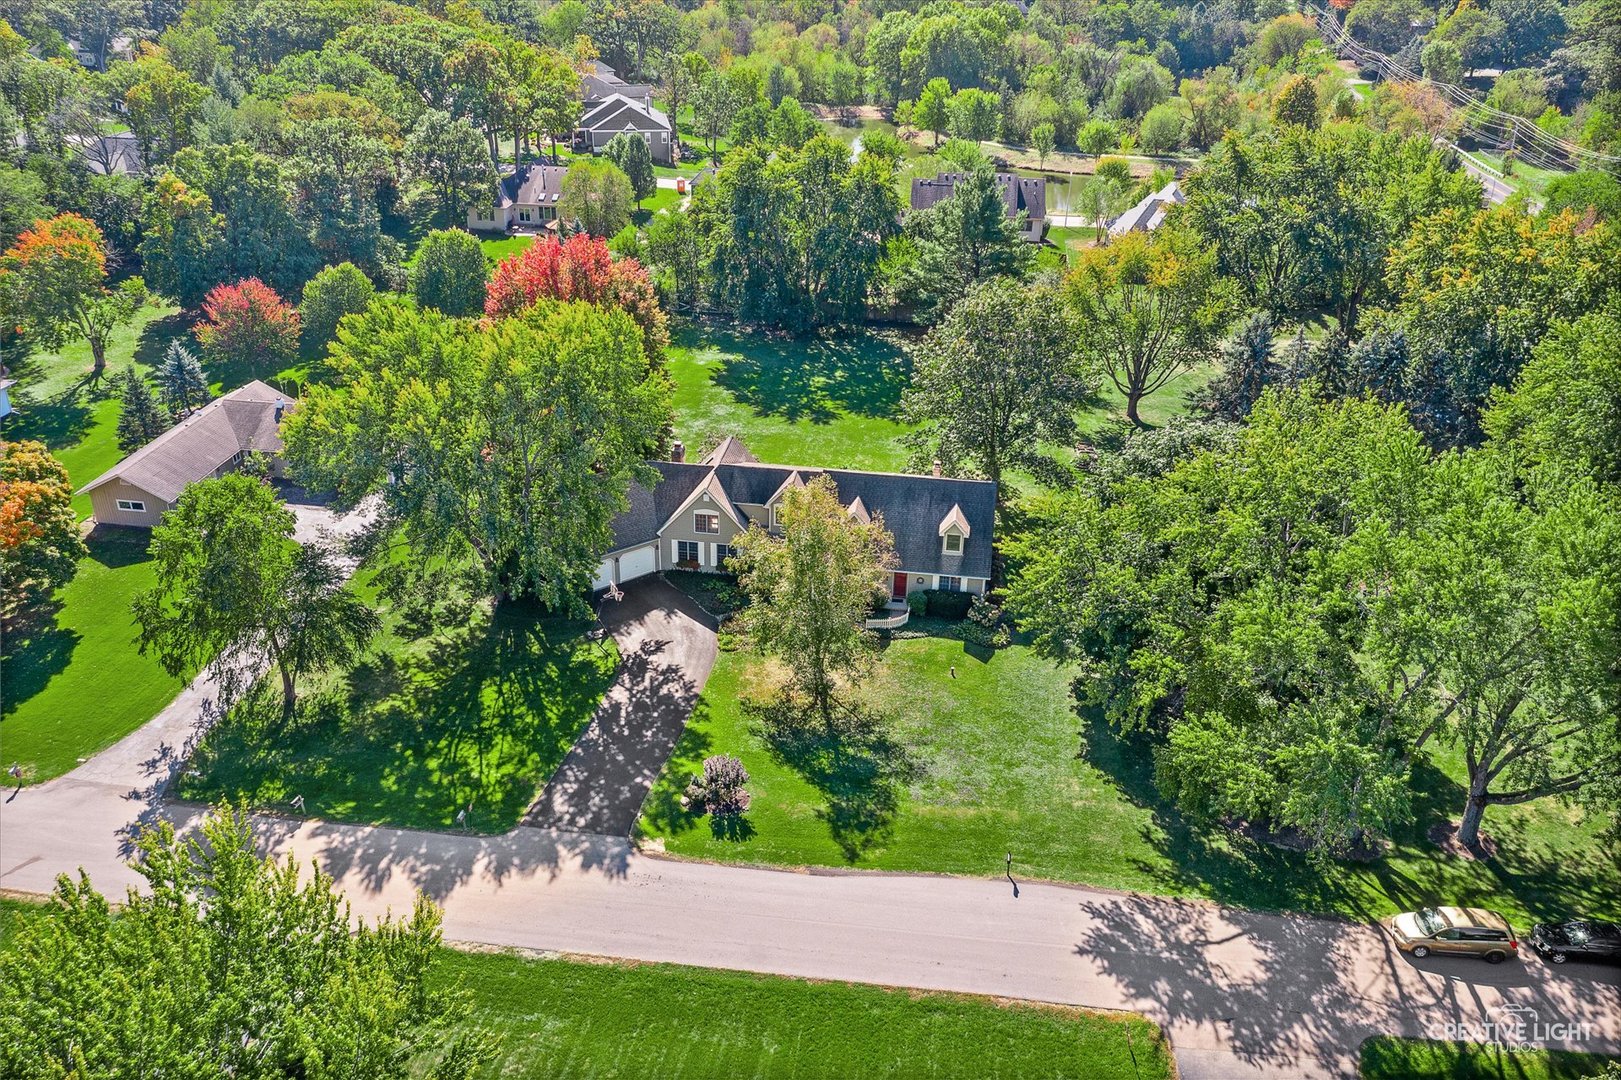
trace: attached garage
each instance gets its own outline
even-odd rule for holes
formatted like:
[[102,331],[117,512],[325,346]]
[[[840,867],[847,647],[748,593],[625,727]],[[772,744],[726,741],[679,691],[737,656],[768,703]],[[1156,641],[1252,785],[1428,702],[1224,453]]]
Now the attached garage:
[[622,583],[651,574],[657,570],[657,551],[655,543],[629,549],[603,560],[594,578],[592,588],[596,590],[607,588],[610,583]]

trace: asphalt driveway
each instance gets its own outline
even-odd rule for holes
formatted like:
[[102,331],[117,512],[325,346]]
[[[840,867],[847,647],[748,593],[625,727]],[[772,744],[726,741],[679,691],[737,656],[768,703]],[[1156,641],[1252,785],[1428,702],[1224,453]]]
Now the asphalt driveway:
[[623,585],[624,599],[602,601],[602,618],[619,647],[621,659],[616,679],[592,719],[524,819],[525,825],[609,836],[629,836],[644,801],[677,742],[716,660],[714,621],[685,594],[654,575]]

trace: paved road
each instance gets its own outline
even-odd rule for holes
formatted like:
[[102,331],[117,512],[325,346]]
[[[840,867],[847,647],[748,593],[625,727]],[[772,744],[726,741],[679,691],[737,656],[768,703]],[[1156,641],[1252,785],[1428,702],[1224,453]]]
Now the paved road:
[[616,680],[589,724],[524,819],[524,824],[611,836],[629,837],[648,793],[681,735],[717,657],[713,620],[686,595],[655,576],[624,586],[624,599],[602,601],[602,618],[619,646],[621,658]]
[[[1037,883],[976,879],[878,873],[792,872],[670,860],[637,853],[626,839],[528,827],[488,838],[260,818],[257,827],[267,850],[315,860],[336,877],[360,916],[406,911],[419,889],[444,905],[446,935],[454,940],[1007,996],[1144,1012],[1166,1025],[1184,1078],[1352,1077],[1358,1045],[1369,1034],[1445,1035],[1448,1026],[1490,1024],[1506,1004],[1531,1008],[1541,1023],[1590,1023],[1586,1037],[1551,1045],[1621,1052],[1621,970],[1571,965],[1556,970],[1533,960],[1492,967],[1471,960],[1405,959],[1375,929],[1330,920],[1251,913],[1204,904]],[[199,811],[155,802],[156,788],[176,757],[153,752],[179,730],[155,723],[74,773],[19,792],[0,806],[0,888],[48,891],[56,874],[83,866],[105,892],[139,883],[122,859],[131,827],[160,813],[187,827]]]

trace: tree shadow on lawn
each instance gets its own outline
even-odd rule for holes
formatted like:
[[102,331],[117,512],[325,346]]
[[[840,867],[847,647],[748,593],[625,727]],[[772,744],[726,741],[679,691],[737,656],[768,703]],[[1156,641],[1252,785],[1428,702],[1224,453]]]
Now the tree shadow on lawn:
[[707,705],[701,697],[695,706],[685,729],[672,751],[660,776],[650,791],[642,807],[641,818],[649,827],[641,831],[674,835],[694,828],[705,815],[699,811],[682,803],[682,798],[689,783],[702,774],[704,760],[716,752],[713,740],[707,732]]
[[[1392,849],[1379,859],[1314,865],[1304,852],[1283,849],[1224,826],[1192,822],[1160,794],[1154,780],[1153,739],[1144,733],[1120,734],[1095,710],[1084,710],[1078,756],[1100,770],[1132,804],[1152,811],[1152,823],[1142,829],[1142,838],[1162,856],[1157,862],[1138,860],[1135,867],[1162,892],[1202,896],[1230,905],[1286,911],[1338,913],[1365,920],[1384,914],[1392,905],[1397,911],[1438,903],[1500,903],[1506,892],[1534,913],[1554,914],[1576,905],[1586,912],[1614,908],[1613,892],[1597,875],[1581,870],[1604,860],[1570,859],[1528,836],[1519,820],[1488,818],[1487,832],[1500,839],[1497,856],[1471,862],[1442,853],[1426,836],[1431,828],[1450,819],[1462,807],[1463,789],[1425,758],[1414,764],[1414,821],[1394,832]],[[1373,907],[1382,891],[1387,902]]]
[[201,316],[182,310],[152,321],[144,327],[135,347],[133,358],[136,363],[151,368],[156,368],[161,362],[171,342],[176,339],[184,339],[184,343],[195,355],[199,350],[191,330]]
[[831,724],[825,724],[798,702],[784,697],[768,702],[740,703],[752,731],[762,740],[776,759],[796,771],[821,793],[827,805],[816,813],[827,825],[846,862],[854,864],[866,851],[890,838],[903,791],[921,776],[921,766],[907,748],[889,735],[883,717],[860,706],[840,704]]
[[542,617],[525,605],[509,604],[484,624],[438,635],[419,655],[377,654],[360,664],[336,687],[303,700],[291,722],[280,721],[279,695],[266,692],[238,707],[210,737],[195,762],[202,775],[184,793],[193,799],[246,798],[260,806],[281,806],[301,794],[308,814],[334,819],[432,829],[463,828],[484,834],[511,829],[587,723],[613,677],[612,657],[581,642],[586,624]]
[[95,406],[113,396],[112,379],[105,379],[93,386],[87,379],[50,398],[35,401],[25,387],[19,399],[8,437],[17,440],[36,440],[44,444],[53,454],[78,445],[86,438],[95,422]]
[[726,354],[711,379],[758,415],[823,424],[832,422],[841,413],[891,420],[898,411],[901,395],[910,381],[910,363],[906,352],[871,334],[801,340],[763,337],[720,332],[708,336],[704,344]]

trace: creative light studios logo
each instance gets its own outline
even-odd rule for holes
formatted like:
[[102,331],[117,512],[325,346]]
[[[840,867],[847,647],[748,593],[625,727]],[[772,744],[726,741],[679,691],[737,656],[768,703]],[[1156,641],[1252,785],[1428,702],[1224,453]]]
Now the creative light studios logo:
[[1510,1050],[1531,1050],[1552,1043],[1582,1043],[1593,1037],[1593,1025],[1587,1022],[1542,1021],[1534,1007],[1508,1003],[1493,1009],[1489,1020],[1478,1022],[1455,1022],[1429,1025],[1426,1036],[1435,1040],[1494,1044]]

